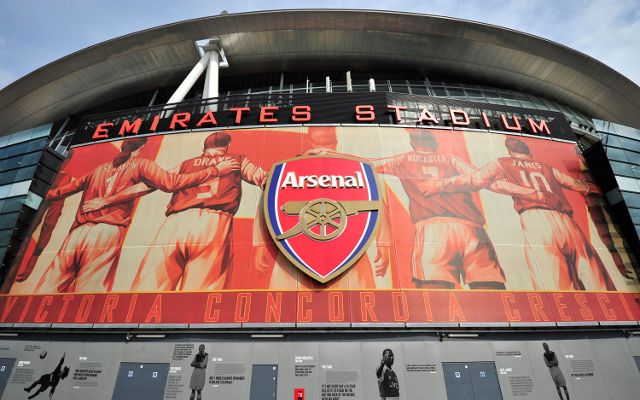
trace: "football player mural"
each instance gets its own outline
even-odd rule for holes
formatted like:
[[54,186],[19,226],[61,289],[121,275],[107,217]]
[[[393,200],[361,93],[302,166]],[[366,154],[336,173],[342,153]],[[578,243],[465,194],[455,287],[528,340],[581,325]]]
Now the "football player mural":
[[[51,187],[2,289],[8,296],[67,293],[132,293],[245,292],[248,307],[251,291],[286,292],[350,292],[359,301],[375,291],[396,291],[400,299],[413,293],[451,291],[481,296],[508,291],[638,292],[639,286],[630,257],[610,218],[601,193],[575,144],[487,132],[442,129],[365,126],[305,126],[301,127],[196,131],[180,134],[133,138],[77,147],[71,151]],[[321,273],[312,265],[339,255],[345,252],[332,269]],[[365,315],[375,303],[352,303],[352,313]],[[215,320],[215,306],[224,300],[216,295],[207,299],[210,320]],[[610,298],[600,298],[595,306],[606,314]],[[498,308],[516,300],[498,296]],[[294,312],[312,298],[305,297],[293,306]],[[627,305],[620,303],[624,314],[635,319]],[[276,297],[266,298],[272,307],[279,308]],[[402,320],[403,312],[395,310],[396,321]],[[298,247],[305,237],[309,246]]]

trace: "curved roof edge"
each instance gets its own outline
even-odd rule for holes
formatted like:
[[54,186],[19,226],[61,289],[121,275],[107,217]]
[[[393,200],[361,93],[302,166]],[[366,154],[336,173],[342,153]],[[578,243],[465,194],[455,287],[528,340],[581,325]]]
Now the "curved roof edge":
[[538,95],[561,102],[595,118],[640,128],[640,87],[608,66],[582,53],[552,41],[510,29],[477,22],[446,17],[393,11],[311,9],[262,11],[213,16],[173,23],[125,35],[78,51],[42,67],[0,90],[0,136],[58,120],[67,115],[135,93],[180,82],[200,57],[193,41],[218,36],[222,42],[231,68],[221,71],[221,76],[280,71],[341,70],[436,75],[444,75]]

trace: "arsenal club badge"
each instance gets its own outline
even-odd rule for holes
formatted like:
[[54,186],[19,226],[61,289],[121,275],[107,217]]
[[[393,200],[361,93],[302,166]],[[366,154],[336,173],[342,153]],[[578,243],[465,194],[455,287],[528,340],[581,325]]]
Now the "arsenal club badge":
[[294,264],[304,272],[318,281],[325,283],[345,271],[363,255],[375,234],[379,224],[382,198],[374,166],[369,162],[359,158],[335,155],[305,156],[284,161],[273,165],[267,182],[264,206],[266,222],[272,237],[282,253]]

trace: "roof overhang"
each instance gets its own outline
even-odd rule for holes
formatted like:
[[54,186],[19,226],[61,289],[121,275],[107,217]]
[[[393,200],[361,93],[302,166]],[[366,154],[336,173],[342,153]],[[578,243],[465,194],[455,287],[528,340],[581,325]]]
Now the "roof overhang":
[[333,70],[442,75],[531,93],[561,102],[595,118],[640,128],[640,87],[605,64],[579,52],[551,41],[513,30],[471,21],[438,16],[387,11],[347,10],[281,10],[220,15],[174,23],[130,34],[89,47],[53,62],[16,81],[0,91],[0,136],[59,120],[70,114],[132,94],[180,82],[200,57],[194,41],[214,37],[220,37],[231,68],[221,71],[221,76],[284,71]]

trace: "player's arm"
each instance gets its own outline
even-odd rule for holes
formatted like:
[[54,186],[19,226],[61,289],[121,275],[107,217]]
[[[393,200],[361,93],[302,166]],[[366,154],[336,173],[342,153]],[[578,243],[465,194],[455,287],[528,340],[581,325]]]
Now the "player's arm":
[[602,196],[602,192],[598,187],[591,183],[581,180],[576,180],[569,176],[553,168],[553,173],[555,178],[561,186],[571,190],[576,191],[584,195],[592,194],[596,194]]
[[144,183],[139,183],[119,192],[108,198],[97,197],[88,201],[83,204],[82,213],[88,213],[104,208],[131,201],[151,193],[157,189],[148,186]]
[[385,364],[384,357],[381,361],[380,365],[376,368],[376,375],[379,381],[380,380],[383,378],[383,371]]
[[376,163],[376,173],[381,174],[393,175],[397,176],[396,169],[397,166],[404,156],[404,155],[393,157],[393,158],[384,164],[380,164]]
[[252,239],[252,245],[253,247],[252,252],[254,264],[259,275],[263,277],[267,277],[270,269],[269,260],[268,247],[267,249],[266,239],[268,236],[266,224],[265,222],[263,208],[264,196],[262,196],[259,202],[253,226]]
[[240,166],[236,160],[224,160],[216,166],[210,167],[201,171],[189,174],[172,174],[159,167],[156,163],[149,161],[143,165],[138,169],[141,176],[141,180],[148,185],[166,192],[175,192],[184,189],[188,187],[197,186],[213,178],[220,176],[239,170]]
[[200,364],[200,363],[196,361],[197,357],[197,353],[196,356],[195,354],[193,360],[190,364],[191,367],[197,368]]
[[44,199],[51,200],[60,200],[77,193],[83,191],[86,185],[88,178],[88,176],[93,174],[93,171],[76,180],[54,189],[49,191]]
[[267,180],[268,173],[261,168],[253,164],[247,157],[243,157],[240,167],[241,176],[244,181],[257,186],[263,190]]
[[479,191],[487,188],[502,178],[502,171],[498,160],[494,160],[489,163],[478,170],[468,173],[442,180],[429,179],[424,181],[419,185],[419,189],[422,194],[426,196],[441,192],[452,193],[462,191]]
[[205,353],[205,356],[202,362],[201,362],[199,367],[203,369],[206,369],[208,364],[208,358],[209,358],[207,353]]

